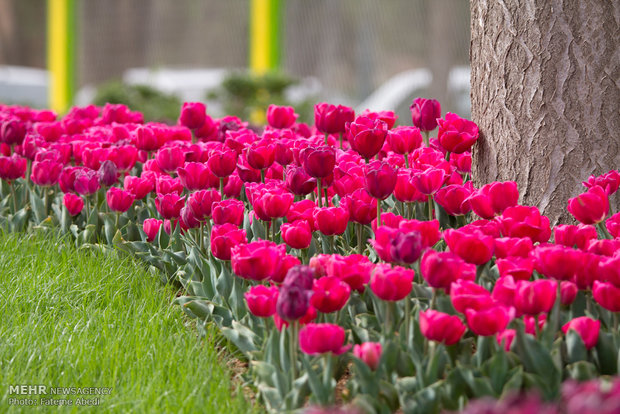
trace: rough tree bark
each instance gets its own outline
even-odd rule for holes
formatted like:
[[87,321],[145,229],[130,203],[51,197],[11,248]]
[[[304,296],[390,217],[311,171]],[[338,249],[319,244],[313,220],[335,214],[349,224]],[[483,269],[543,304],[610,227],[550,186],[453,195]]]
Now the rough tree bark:
[[[477,185],[491,181],[517,180],[523,204],[538,206],[554,223],[572,221],[566,210],[567,200],[584,191],[582,184],[591,174],[597,175],[620,167],[620,0],[471,0],[471,78],[472,118],[479,126],[481,134],[473,153],[473,174]],[[620,211],[620,196],[616,195],[610,201],[613,212]]]

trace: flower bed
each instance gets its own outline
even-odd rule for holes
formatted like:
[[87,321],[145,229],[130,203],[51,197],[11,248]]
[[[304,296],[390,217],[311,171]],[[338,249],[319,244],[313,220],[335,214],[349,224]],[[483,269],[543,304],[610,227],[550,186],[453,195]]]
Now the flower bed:
[[471,149],[478,137],[477,125],[448,112],[443,118],[437,101],[417,99],[412,106],[413,126],[394,127],[397,118],[390,112],[366,112],[356,117],[350,108],[318,103],[313,126],[297,123],[293,108],[271,106],[267,113],[269,125],[260,131],[235,117],[211,119],[202,103],[184,103],[178,125],[143,123],[142,116],[121,105],[75,108],[60,119],[50,111],[37,111],[22,107],[0,106],[1,173],[0,225],[12,231],[55,229],[74,238],[77,245],[99,249],[120,249],[145,261],[169,281],[182,284],[186,295],[175,299],[188,315],[217,326],[249,363],[248,377],[268,410],[291,410],[308,404],[334,405],[337,380],[347,377],[347,389],[337,396],[364,411],[432,412],[462,409],[470,399],[486,396],[497,398],[534,387],[547,399],[556,399],[566,378],[581,380],[618,374],[620,290],[620,214],[611,215],[608,197],[619,189],[620,175],[617,170],[587,180],[585,193],[568,201],[568,211],[582,224],[554,226],[536,207],[518,205],[519,194],[515,182],[494,182],[475,189],[470,179]]

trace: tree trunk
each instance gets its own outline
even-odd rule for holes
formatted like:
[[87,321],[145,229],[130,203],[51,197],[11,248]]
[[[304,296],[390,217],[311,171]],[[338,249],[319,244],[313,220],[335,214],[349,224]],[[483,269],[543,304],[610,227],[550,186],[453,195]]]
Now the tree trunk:
[[[523,204],[538,206],[554,223],[572,221],[566,209],[567,200],[585,190],[581,183],[593,174],[597,175],[620,167],[620,24],[620,1],[602,0],[471,0],[471,82],[472,118],[480,127],[480,138],[473,151],[473,175],[477,185],[494,181],[516,180]],[[617,193],[610,200],[612,212],[619,212],[620,197]]]

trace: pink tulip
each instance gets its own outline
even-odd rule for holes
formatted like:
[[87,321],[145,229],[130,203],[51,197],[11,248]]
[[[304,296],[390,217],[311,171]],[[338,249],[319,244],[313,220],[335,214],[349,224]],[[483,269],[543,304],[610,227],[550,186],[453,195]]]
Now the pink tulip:
[[142,225],[143,230],[147,237],[147,242],[152,242],[156,237],[163,222],[160,220],[153,218],[145,219]]
[[285,254],[285,245],[277,245],[273,242],[261,240],[246,244],[242,244],[234,246],[231,251],[231,263],[233,271],[236,275],[245,279],[256,280],[264,280],[269,278],[274,274],[277,269],[279,262]]
[[66,193],[63,198],[63,203],[66,208],[71,216],[75,216],[79,214],[82,210],[84,206],[84,202],[82,198],[74,194],[70,193]]
[[304,249],[309,247],[312,239],[312,229],[306,220],[298,220],[291,223],[284,223],[280,228],[282,237],[286,244],[295,249]]
[[457,229],[449,229],[444,231],[444,238],[450,250],[465,260],[466,262],[481,265],[489,261],[493,257],[494,241],[493,237],[484,235],[481,231],[468,232]]
[[400,126],[392,130],[388,131],[387,138],[390,147],[395,153],[403,155],[408,154],[422,145],[422,137],[419,129],[415,127]]
[[500,259],[512,256],[512,257],[519,256],[517,257],[527,258],[533,249],[533,244],[531,238],[516,238],[504,237],[495,239],[495,249],[494,251],[496,258]]
[[335,164],[335,152],[332,147],[325,146],[321,147],[308,147],[301,151],[299,155],[304,170],[311,176],[317,178],[324,178],[333,173]]
[[530,282],[528,281],[517,281],[516,286],[514,304],[517,311],[523,314],[532,315],[536,315],[542,312],[549,312],[555,303],[557,292],[557,282],[546,279],[542,279]]
[[471,190],[465,186],[459,185],[448,185],[438,190],[435,195],[434,198],[437,203],[443,207],[447,214],[455,216],[465,215],[471,210],[470,203],[467,198],[471,195]]
[[315,106],[315,123],[316,127],[320,132],[329,134],[338,133],[345,133],[345,124],[354,120],[355,115],[353,109],[345,106],[339,105],[337,106],[326,103],[320,103]]
[[437,119],[441,117],[441,105],[436,99],[426,99],[418,97],[413,102],[410,107],[413,124],[422,131],[433,131],[437,126]]
[[362,360],[373,371],[377,369],[379,364],[382,353],[382,345],[378,342],[365,342],[360,345],[355,345],[353,348],[353,355],[358,358]]
[[583,182],[583,185],[588,188],[592,188],[596,186],[599,186],[605,190],[606,194],[610,196],[616,192],[620,186],[620,171],[616,170],[612,170],[597,177],[593,176],[590,176],[587,182]]
[[179,120],[179,124],[187,127],[191,129],[197,129],[201,127],[205,123],[206,119],[206,107],[203,103],[199,102],[184,102],[181,111]]
[[514,206],[506,209],[497,219],[499,222],[503,237],[529,237],[534,242],[546,243],[549,239],[551,234],[550,222],[548,217],[541,215],[537,207],[519,206]]
[[609,196],[600,186],[594,186],[584,193],[574,198],[569,199],[567,210],[579,221],[584,224],[596,224],[604,220],[609,211]]
[[217,203],[221,201],[221,196],[219,192],[215,190],[201,190],[191,194],[188,199],[187,203],[192,210],[196,218],[200,221],[205,221],[211,218],[213,206]]
[[269,317],[274,315],[276,311],[276,304],[278,296],[278,288],[274,286],[270,287],[262,285],[252,286],[244,295],[249,309],[253,315],[264,318]]
[[383,200],[390,196],[394,190],[397,178],[396,171],[386,162],[374,161],[366,166],[365,179],[366,189],[370,195],[379,200]]
[[211,231],[210,240],[210,246],[213,256],[221,260],[225,260],[226,261],[231,260],[232,249],[243,244],[247,243],[247,239],[245,230],[240,229],[232,223],[226,223],[221,225],[214,225]]
[[27,159],[20,156],[14,153],[12,156],[0,156],[0,179],[6,180],[9,183],[14,180],[20,178],[24,178],[27,167]]
[[224,178],[230,176],[234,172],[237,167],[237,162],[238,154],[233,150],[214,150],[209,153],[209,157],[207,161],[207,165],[210,171],[218,178]]
[[479,132],[478,127],[474,122],[461,118],[457,115],[452,113],[447,113],[444,119],[438,119],[437,122],[439,126],[438,139],[442,147],[451,152],[456,153],[462,153],[470,150],[473,144],[477,141]]
[[420,331],[427,339],[442,343],[446,345],[453,345],[459,342],[467,327],[461,322],[459,316],[451,315],[445,313],[432,310],[428,310],[419,312]]
[[493,306],[494,302],[489,291],[488,291],[483,287],[469,280],[458,279],[450,286],[450,295],[454,308],[461,313],[465,313],[467,309],[482,310]]
[[336,277],[331,277],[327,276],[317,279],[315,279],[313,283],[313,294],[310,303],[319,311],[325,313],[329,313],[337,311],[343,308],[350,296],[350,288],[348,284]]
[[358,116],[353,123],[352,121],[348,126],[349,141],[352,149],[359,153],[362,157],[368,160],[377,155],[383,146],[388,132],[388,125],[383,121],[379,119],[373,119],[363,116]]
[[130,208],[133,203],[135,198],[132,193],[115,187],[111,187],[106,193],[106,199],[109,206],[112,211],[122,212],[126,212]]
[[376,264],[370,280],[370,287],[374,294],[382,300],[391,301],[398,301],[404,299],[411,291],[413,287],[414,271],[398,266],[393,267],[387,264]]
[[185,162],[185,156],[182,149],[179,147],[165,147],[157,151],[156,158],[156,162],[158,167],[163,171],[167,173],[171,173],[176,171],[180,167],[182,167]]
[[597,281],[594,281],[592,292],[593,292],[593,296],[597,303],[604,308],[612,312],[620,312],[620,288],[610,283],[605,283]]
[[147,197],[145,196],[155,189],[152,179],[137,177],[128,175],[124,179],[124,189],[132,193],[137,201]]
[[496,260],[496,264],[501,278],[502,277],[510,276],[517,280],[529,280],[532,275],[534,267],[534,261],[530,258],[526,258],[515,256],[510,256],[505,258]]
[[466,280],[475,281],[476,271],[475,265],[467,263],[457,255],[451,252],[438,252],[429,248],[422,258],[420,265],[421,274],[430,287],[443,289],[450,294],[450,288],[452,283],[458,280]]
[[54,185],[58,182],[58,180],[63,168],[62,164],[56,161],[52,160],[44,160],[42,161],[35,161],[32,166],[32,171],[30,179],[36,184],[40,186],[46,187]]
[[176,194],[172,193],[171,194],[159,195],[155,200],[155,205],[157,210],[162,217],[170,220],[179,218],[181,209],[185,206],[185,199]]
[[365,286],[370,280],[372,270],[374,266],[370,261],[367,256],[355,254],[354,255],[344,256],[337,255],[329,256],[330,259],[326,265],[325,271],[327,275],[336,277],[348,284],[350,288],[359,292],[363,292]]
[[295,122],[298,117],[298,115],[294,112],[294,108],[289,106],[278,106],[271,104],[267,109],[266,117],[268,123],[271,127],[281,129],[286,128],[290,128]]
[[579,224],[581,225],[556,225],[553,230],[554,233],[555,243],[558,244],[570,247],[576,247],[582,250],[586,248],[590,240],[595,240],[598,236],[595,226]]
[[348,211],[340,207],[327,207],[323,208],[318,208],[313,211],[315,224],[319,231],[326,236],[342,234],[346,229],[348,223],[349,217]]
[[495,182],[485,185],[471,195],[468,200],[472,209],[476,214],[484,219],[493,219],[495,215],[500,214],[509,207],[517,206],[519,195],[516,182],[512,181],[507,182]]
[[190,191],[206,189],[209,185],[209,170],[205,164],[196,162],[187,162],[184,166],[177,169],[177,174],[183,187]]
[[347,351],[351,346],[344,346],[345,338],[345,329],[337,325],[327,323],[317,324],[311,323],[304,326],[299,333],[299,344],[302,351],[307,354],[312,355],[317,355],[330,352],[339,355]]
[[443,185],[447,177],[444,170],[438,168],[430,167],[423,171],[414,174],[413,179],[413,184],[415,185],[419,192],[425,195],[431,195],[437,192]]
[[620,238],[620,212],[611,216],[606,222],[606,227],[611,236],[616,238]]
[[480,336],[492,336],[506,329],[507,325],[514,317],[514,312],[509,308],[501,306],[494,306],[484,310],[467,309],[465,312],[468,326],[473,333]]
[[600,321],[592,319],[588,317],[579,317],[573,319],[564,325],[562,327],[562,332],[566,334],[571,329],[577,332],[583,341],[587,349],[591,349],[597,344],[599,336],[600,326]]
[[358,189],[341,199],[340,206],[346,209],[349,213],[349,220],[353,222],[360,223],[366,225],[370,224],[376,217],[377,205],[377,199],[373,197],[364,189]]

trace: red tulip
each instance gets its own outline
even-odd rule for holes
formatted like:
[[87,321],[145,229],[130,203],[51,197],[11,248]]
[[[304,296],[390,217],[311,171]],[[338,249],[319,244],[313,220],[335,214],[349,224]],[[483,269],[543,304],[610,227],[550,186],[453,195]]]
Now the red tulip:
[[534,265],[536,270],[547,277],[559,280],[572,280],[579,265],[581,256],[579,251],[564,246],[554,245],[548,245],[546,246],[539,246],[533,251]]
[[463,313],[468,309],[480,310],[489,308],[494,305],[494,302],[489,291],[488,291],[483,287],[469,280],[458,279],[450,286],[450,296],[454,307],[458,312]]
[[513,312],[508,308],[501,306],[495,306],[484,310],[467,309],[465,312],[468,326],[473,333],[480,336],[492,336],[504,330],[507,326],[514,316]]
[[609,211],[609,199],[607,193],[600,186],[594,186],[584,193],[576,197],[569,200],[567,210],[579,221],[584,224],[596,224],[604,220]]
[[476,274],[476,269],[474,265],[467,263],[457,255],[451,252],[438,252],[429,248],[422,258],[420,265],[421,276],[427,281],[428,285],[434,288],[443,288],[448,294],[452,283],[460,279],[474,281]]
[[74,194],[70,193],[66,193],[63,198],[63,203],[66,208],[71,216],[75,216],[79,214],[82,210],[84,206],[84,202],[82,198]]
[[332,147],[324,146],[322,147],[307,147],[300,152],[300,157],[301,163],[305,171],[311,176],[317,178],[324,178],[333,173],[335,164],[335,152]]
[[438,119],[437,122],[439,126],[438,139],[442,147],[451,152],[456,153],[462,153],[470,150],[473,144],[477,141],[479,132],[478,127],[474,122],[461,118],[457,115],[452,113],[447,113],[444,119]]
[[390,245],[390,255],[392,258],[393,262],[405,265],[409,265],[415,263],[421,255],[422,251],[422,236],[419,231],[415,231],[406,233],[399,231],[391,242]]
[[449,161],[451,165],[455,167],[457,172],[461,174],[467,174],[471,173],[471,169],[472,159],[470,152],[466,152],[459,154],[451,154]]
[[576,284],[568,281],[564,281],[560,283],[561,289],[561,304],[565,306],[571,305],[575,300],[578,292],[578,288]]
[[422,145],[422,137],[419,129],[415,127],[401,126],[389,131],[388,130],[387,139],[390,147],[395,153],[403,155],[408,154]]
[[295,122],[298,117],[298,115],[294,113],[294,108],[289,106],[278,106],[271,104],[267,109],[266,116],[268,124],[274,128],[282,129],[285,128],[290,128]]
[[62,164],[56,161],[52,160],[44,160],[42,161],[35,161],[32,166],[32,171],[30,179],[36,184],[40,186],[46,187],[54,185],[58,182],[58,180],[63,168]]
[[516,256],[524,258],[528,257],[533,248],[533,244],[531,238],[516,238],[504,237],[504,238],[495,238],[495,255],[498,259],[510,256]]
[[444,231],[443,235],[446,242],[451,251],[455,253],[469,263],[481,265],[489,261],[493,257],[494,241],[493,237],[485,235],[479,231],[468,232],[456,229],[449,229]]
[[373,371],[377,369],[381,358],[382,352],[382,345],[378,342],[365,342],[360,345],[355,345],[353,348],[353,355],[358,358],[362,360]]
[[231,260],[232,249],[236,247],[247,243],[247,239],[245,230],[239,229],[233,224],[227,223],[220,225],[214,225],[211,231],[210,240],[210,246],[213,256],[221,260]]
[[[398,223],[399,230],[408,233],[414,231],[418,231],[422,236],[422,248],[425,249],[434,246],[441,238],[441,233],[439,229],[440,225],[438,220],[422,221],[412,219],[410,220],[403,220]],[[382,217],[384,224],[387,225],[389,221],[384,218],[385,213]]]
[[115,187],[111,187],[106,193],[106,199],[109,206],[112,211],[122,212],[126,212],[131,206],[135,199],[132,193]]
[[363,255],[353,254],[354,255],[344,256],[336,255],[330,256],[331,259],[327,265],[326,272],[327,276],[335,276],[349,285],[351,289],[363,292],[365,286],[370,280],[371,273],[373,266],[367,256]]
[[234,172],[237,167],[237,160],[238,156],[235,150],[214,150],[209,153],[209,157],[207,161],[207,165],[210,171],[218,178],[224,178],[230,176]]
[[178,167],[177,172],[181,183],[188,191],[201,190],[207,188],[209,185],[209,170],[205,164],[196,162],[188,162],[182,167]]
[[140,125],[135,131],[136,142],[136,146],[139,150],[143,150],[149,152],[159,149],[161,145],[160,141],[152,128],[148,126],[144,126]]
[[90,195],[95,193],[100,189],[99,178],[97,172],[93,170],[87,169],[89,170],[81,170],[76,173],[74,183],[74,189],[78,194],[85,195]]
[[429,198],[420,192],[413,181],[413,176],[420,172],[409,169],[401,168],[397,170],[397,178],[393,196],[399,201],[404,202],[426,202]]
[[288,165],[286,169],[286,188],[294,194],[304,196],[311,193],[316,189],[317,185],[316,179],[308,175],[303,168],[293,165]]
[[499,278],[496,282],[493,288],[491,295],[492,299],[498,304],[508,307],[513,307],[515,300],[515,294],[517,287],[515,280],[512,276],[505,276]]
[[443,186],[446,176],[444,170],[438,168],[430,167],[424,171],[420,171],[414,174],[412,179],[414,184],[420,193],[427,195],[431,195],[435,193]]
[[588,252],[593,253],[598,255],[611,257],[615,255],[618,250],[620,250],[620,240],[616,239],[611,240],[605,239],[600,240],[589,240],[586,250]]
[[124,179],[124,189],[130,192],[134,195],[135,199],[140,200],[146,197],[147,194],[154,190],[154,186],[153,181],[147,178],[144,178],[127,175]]
[[185,199],[176,194],[173,193],[169,194],[159,195],[155,200],[155,205],[157,210],[162,217],[170,220],[179,218],[181,209],[185,206]]
[[398,301],[404,299],[411,291],[413,287],[414,271],[398,266],[393,267],[387,264],[376,264],[370,280],[370,287],[374,294],[382,300],[391,301]]
[[388,125],[379,119],[373,120],[367,117],[360,116],[348,125],[349,141],[352,149],[359,153],[367,161],[377,155],[383,146],[388,132]]
[[345,329],[337,325],[325,323],[319,324],[310,323],[304,326],[299,333],[299,344],[302,351],[307,354],[312,355],[317,355],[330,352],[339,355],[347,351],[351,346],[344,346],[345,338]]
[[512,207],[517,205],[519,195],[516,182],[511,181],[505,182],[495,182],[485,185],[470,196],[468,200],[473,211],[479,216],[485,219],[493,219],[495,215],[500,214],[509,207]]
[[459,317],[454,315],[452,316],[446,313],[430,310],[422,311],[419,314],[420,331],[427,339],[443,343],[446,345],[453,345],[459,342],[466,329],[466,327],[461,321]]
[[447,214],[455,216],[464,215],[468,213],[471,209],[468,198],[471,194],[471,190],[465,186],[459,185],[449,185],[439,189],[434,196],[436,202],[443,207]]
[[181,111],[179,119],[179,124],[187,127],[191,129],[197,129],[201,127],[205,123],[207,115],[206,114],[206,107],[203,103],[199,102],[184,102]]
[[244,295],[249,309],[253,315],[264,318],[272,316],[276,313],[276,304],[278,296],[278,288],[274,286],[270,287],[262,285],[252,286]]
[[583,182],[583,185],[588,188],[592,188],[596,186],[599,186],[604,189],[606,193],[610,196],[616,192],[620,186],[620,172],[616,170],[612,170],[608,172],[597,177],[594,176],[590,176],[587,182]]
[[373,219],[376,219],[377,204],[377,200],[373,197],[364,189],[358,189],[350,194],[342,198],[339,205],[349,211],[349,219],[350,221],[367,225],[371,223]]
[[188,204],[195,216],[200,221],[206,221],[211,217],[214,204],[221,201],[221,196],[219,192],[215,190],[201,190],[191,194],[188,199]]
[[26,123],[17,118],[11,118],[3,120],[0,126],[0,142],[4,143],[10,146],[20,145],[23,141],[27,132]]
[[273,282],[278,283],[282,283],[285,279],[291,269],[301,265],[301,261],[295,256],[289,255],[287,254],[282,257],[279,262],[274,273],[270,279]]
[[576,247],[580,249],[585,249],[587,246],[589,241],[598,238],[596,228],[593,226],[581,224],[577,226],[573,225],[556,225],[553,230],[554,233],[555,243],[558,244],[570,247]]
[[355,115],[353,109],[351,108],[340,105],[337,106],[325,103],[320,103],[315,106],[315,123],[316,127],[320,132],[329,134],[338,133],[345,133],[345,124],[354,120]]
[[327,236],[342,234],[346,229],[349,219],[349,215],[348,211],[340,207],[326,207],[324,208],[319,208],[315,209],[313,214],[316,228],[322,233]]
[[374,121],[375,120],[380,120],[386,123],[389,129],[393,128],[393,127],[399,117],[392,111],[381,111],[375,112],[367,109],[360,115],[369,118]]
[[263,170],[272,165],[275,159],[275,144],[270,140],[266,139],[262,139],[250,145],[247,149],[246,155],[248,163],[252,168],[259,170]]
[[410,107],[412,118],[412,123],[422,131],[433,131],[437,126],[437,119],[441,117],[441,107],[439,102],[434,99],[426,99],[418,97],[413,102]]
[[147,237],[147,242],[151,242],[155,239],[162,224],[162,220],[152,218],[144,219],[142,226],[143,230]]
[[24,178],[27,167],[27,159],[20,156],[14,153],[11,157],[0,156],[0,179],[6,180],[9,183],[14,180],[20,178]]
[[509,256],[502,259],[497,259],[496,262],[500,276],[503,277],[512,276],[516,280],[529,280],[532,275],[534,267],[534,263],[532,259],[515,256]]
[[606,222],[606,227],[611,236],[616,238],[620,238],[620,212],[611,216]]
[[395,170],[386,162],[375,161],[367,165],[365,175],[366,178],[365,182],[368,193],[379,200],[383,200],[390,196],[394,189],[395,188],[397,175]]
[[599,265],[599,280],[611,283],[617,287],[620,287],[620,255],[617,254],[613,257],[606,258],[600,260]]
[[309,247],[312,239],[312,230],[306,220],[298,220],[291,223],[284,223],[280,228],[282,237],[286,244],[293,248],[300,249],[304,249]]
[[179,147],[165,147],[157,151],[155,159],[158,167],[163,171],[167,173],[171,173],[176,171],[180,167],[182,167],[185,162],[185,156],[182,149]]
[[336,277],[330,277],[328,276],[313,280],[313,293],[310,302],[318,311],[325,313],[329,313],[337,311],[343,308],[350,296],[350,288],[348,284]]
[[516,330],[512,329],[507,329],[503,331],[496,334],[497,343],[501,346],[503,346],[503,349],[507,352],[509,352],[512,344],[516,336]]
[[241,244],[233,247],[231,251],[231,263],[234,273],[238,276],[246,279],[255,280],[264,280],[270,278],[277,269],[278,263],[285,254],[285,245],[278,245],[269,241],[262,240],[245,244]]
[[546,243],[549,239],[551,234],[550,222],[548,217],[541,215],[537,207],[519,206],[514,206],[506,209],[498,219],[503,237],[528,237],[534,242]]
[[239,227],[243,224],[244,216],[244,211],[245,213],[243,202],[235,199],[229,199],[216,202],[212,205],[212,216],[214,224],[218,225],[221,224],[230,223]]
[[536,315],[542,312],[549,312],[555,303],[557,292],[557,282],[546,279],[542,279],[531,282],[527,281],[520,281],[516,283],[516,288],[515,292],[514,305],[518,312],[529,315]]
[[597,281],[594,281],[592,290],[593,296],[597,303],[604,308],[612,312],[620,312],[620,288],[610,283],[606,283]]
[[600,326],[600,321],[592,319],[588,317],[579,317],[573,319],[564,325],[562,327],[562,332],[566,334],[571,329],[577,332],[583,341],[587,349],[591,349],[597,344],[599,336]]
[[261,194],[256,194],[253,196],[252,205],[257,215],[261,220],[268,221],[277,218],[285,217],[294,200],[294,195],[288,192],[274,190],[272,191],[267,191]]

